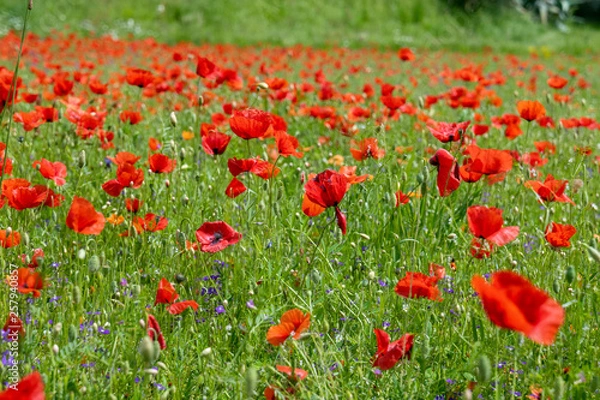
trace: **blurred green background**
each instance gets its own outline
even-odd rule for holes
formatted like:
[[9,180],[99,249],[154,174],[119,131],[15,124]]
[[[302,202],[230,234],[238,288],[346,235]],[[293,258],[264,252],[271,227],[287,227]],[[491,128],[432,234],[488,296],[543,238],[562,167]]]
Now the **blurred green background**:
[[[130,34],[136,37],[154,37],[158,40],[171,43],[179,41],[246,44],[267,43],[278,45],[290,45],[298,43],[315,46],[341,45],[350,47],[365,46],[397,47],[406,46],[471,51],[487,46],[503,51],[526,52],[532,48],[579,54],[600,49],[600,31],[594,23],[600,11],[598,1],[582,0],[561,1],[557,0],[404,0],[400,1],[380,0],[255,0],[251,1],[231,0],[171,0],[167,1],[147,0],[34,0],[34,6],[29,25],[30,31],[49,36],[53,30],[72,31],[87,34],[110,34],[123,38]],[[0,6],[0,34],[21,27],[27,0],[3,0]]]

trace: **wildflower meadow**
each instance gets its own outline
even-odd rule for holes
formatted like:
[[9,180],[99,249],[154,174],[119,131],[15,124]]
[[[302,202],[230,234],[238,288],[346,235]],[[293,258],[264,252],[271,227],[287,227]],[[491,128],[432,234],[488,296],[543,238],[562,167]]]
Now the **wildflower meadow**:
[[589,399],[600,395],[600,114],[598,53],[554,54],[534,49],[517,54],[486,49],[469,53],[413,47],[363,48],[190,43],[164,43],[156,39],[56,32],[45,37],[25,30],[0,36],[0,254],[1,400],[84,399]]

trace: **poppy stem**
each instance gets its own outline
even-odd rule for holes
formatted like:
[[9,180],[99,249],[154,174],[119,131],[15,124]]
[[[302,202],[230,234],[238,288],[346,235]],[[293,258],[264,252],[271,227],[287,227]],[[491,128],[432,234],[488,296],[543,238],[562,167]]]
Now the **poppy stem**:
[[[4,179],[4,174],[8,161],[8,153],[10,134],[13,120],[14,108],[16,97],[20,61],[22,55],[25,38],[25,34],[27,30],[27,23],[31,12],[31,8],[27,7],[25,13],[20,41],[19,50],[18,50],[16,62],[10,87],[7,95],[13,97],[9,100],[7,99],[10,105],[8,122],[6,130],[6,135],[4,140],[5,148],[5,156],[2,160],[2,164],[0,167],[0,187],[2,187],[2,183]],[[0,112],[0,126],[1,126],[5,112],[8,107],[4,107]]]
[[272,172],[268,182],[269,186],[269,200],[268,217],[269,227],[271,227],[272,219],[273,211],[272,213],[273,203],[273,188],[274,184],[273,180],[274,178],[273,174],[276,169],[277,162],[278,162],[281,157],[279,154],[273,165]]
[[332,225],[335,220],[336,222],[335,215],[334,217],[330,223],[324,226],[319,236],[318,240],[310,257],[308,260],[308,264],[311,264],[315,256],[319,246],[323,238],[325,230],[327,230],[328,227]]

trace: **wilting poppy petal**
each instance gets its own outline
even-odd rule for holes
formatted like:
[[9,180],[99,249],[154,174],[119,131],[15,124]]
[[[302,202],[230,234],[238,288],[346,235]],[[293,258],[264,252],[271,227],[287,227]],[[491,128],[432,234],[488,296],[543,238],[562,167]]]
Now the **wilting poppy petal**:
[[197,302],[192,300],[187,300],[185,301],[184,301],[172,304],[167,307],[167,310],[170,314],[177,315],[181,313],[186,309],[191,307],[195,312],[197,310],[199,306]]

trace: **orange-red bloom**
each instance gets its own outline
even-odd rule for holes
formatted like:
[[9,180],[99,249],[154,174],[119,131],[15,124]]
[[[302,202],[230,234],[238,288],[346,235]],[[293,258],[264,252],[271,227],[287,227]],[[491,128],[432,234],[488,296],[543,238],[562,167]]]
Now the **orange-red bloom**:
[[414,340],[414,334],[405,334],[399,339],[390,343],[390,337],[388,333],[380,329],[374,329],[377,341],[377,352],[374,357],[373,363],[373,367],[377,367],[383,370],[388,370],[394,367],[401,358],[410,358],[410,354]]
[[500,271],[492,274],[489,285],[482,276],[476,275],[472,277],[472,286],[479,295],[488,318],[498,327],[518,331],[538,344],[549,345],[553,343],[557,333],[564,320],[565,312],[561,305],[553,299],[545,292],[532,284],[525,278],[512,271]]
[[187,300],[175,303],[175,299],[176,301],[179,296],[176,292],[174,288],[169,281],[162,277],[157,291],[154,305],[161,304],[168,304],[167,309],[168,312],[173,315],[177,315],[183,312],[186,308],[192,308],[195,312],[199,306],[194,300]]
[[44,178],[53,180],[57,186],[63,186],[66,182],[65,178],[67,174],[67,170],[66,165],[59,161],[55,162],[51,162],[45,159],[41,159],[43,160],[38,160],[33,163],[33,167],[38,169]]
[[87,199],[75,196],[73,200],[67,216],[66,223],[67,227],[78,233],[84,234],[99,235],[103,229],[105,224],[105,219],[101,212],[96,212],[93,206]]
[[19,232],[13,231],[12,231],[8,234],[7,235],[7,230],[2,229],[1,231],[0,229],[0,246],[4,248],[9,248],[14,247],[19,245],[21,240],[21,236]]
[[164,230],[168,226],[168,222],[167,218],[152,213],[148,213],[143,217],[145,218],[137,217],[134,218],[132,224],[138,234],[140,234],[145,231],[150,232],[154,232]]
[[167,349],[166,342],[160,328],[158,322],[154,316],[148,313],[147,322],[147,331],[148,335],[152,340],[156,340],[159,345],[161,350]]
[[437,181],[438,191],[441,197],[448,196],[460,186],[460,180],[459,169],[455,159],[446,149],[439,149],[429,160],[429,164],[436,166],[438,170]]
[[318,174],[312,179],[305,184],[305,193],[308,200],[323,208],[334,207],[337,223],[344,235],[346,234],[347,222],[346,217],[339,208],[338,205],[342,200],[350,185],[345,175],[336,172],[332,170],[327,170]]
[[568,197],[564,193],[568,180],[557,180],[550,174],[548,174],[544,182],[534,181],[529,181],[525,182],[525,187],[534,190],[542,201],[549,202],[567,202],[574,205],[575,203]]
[[517,102],[517,109],[521,117],[527,121],[533,121],[545,116],[546,111],[544,106],[538,101],[533,101],[526,100]]
[[202,145],[203,149],[207,154],[212,155],[219,155],[224,153],[231,139],[231,137],[223,133],[216,131],[212,131],[207,134],[202,136]]
[[435,122],[431,125],[427,125],[427,127],[434,137],[443,143],[455,141],[459,141],[471,122],[469,121],[465,121],[460,123]]
[[399,280],[395,288],[395,292],[402,297],[413,298],[426,298],[433,300],[441,301],[441,299],[437,285],[438,279],[435,275],[431,277],[418,272],[407,272],[403,278]]
[[38,371],[36,371],[24,377],[21,381],[17,383],[16,388],[9,387],[4,391],[0,393],[0,400],[45,400],[44,385],[41,375]]
[[228,224],[222,221],[218,221],[214,222],[205,222],[196,232],[196,238],[201,245],[200,250],[204,252],[214,253],[222,250],[229,246],[237,243],[242,238],[242,234],[236,231]]
[[571,247],[570,239],[577,231],[575,227],[571,225],[565,224],[559,224],[553,221],[550,227],[550,224],[546,229],[545,233],[545,237],[546,241],[554,247]]
[[[40,290],[44,288],[44,282],[42,276],[37,272],[33,269],[24,267],[17,270],[18,278],[18,284],[17,289],[20,293],[27,294],[31,293],[33,297],[38,298],[41,294]],[[7,282],[10,282],[10,277],[7,277]]]
[[351,145],[359,147],[350,149],[351,153],[355,160],[362,161],[370,157],[376,159],[382,158],[385,154],[385,150],[378,148],[378,142],[376,138],[367,138],[359,142],[351,141]]
[[149,71],[137,68],[128,68],[126,72],[126,82],[133,86],[137,86],[141,88],[148,86],[154,82],[154,78],[151,72]]
[[264,136],[271,125],[272,121],[271,115],[267,112],[258,109],[248,108],[247,109],[234,111],[233,115],[229,120],[229,124],[232,131],[238,136],[247,140],[255,138],[260,138]]
[[550,77],[547,81],[548,86],[554,89],[561,89],[568,84],[568,80],[564,78],[557,75],[554,76]]
[[267,333],[267,341],[273,345],[278,346],[284,343],[288,338],[299,339],[303,331],[309,328],[310,324],[310,313],[304,314],[300,309],[293,309],[285,312],[282,316],[279,324],[274,326],[270,327]]
[[176,165],[176,160],[171,159],[167,156],[163,154],[157,154],[150,155],[148,162],[149,161],[150,170],[155,173],[169,173],[173,171]]
[[398,57],[403,61],[411,61],[415,60],[416,56],[415,55],[410,48],[401,48],[398,52]]
[[477,238],[486,240],[498,246],[502,246],[514,240],[518,235],[520,230],[518,226],[503,227],[502,210],[494,207],[489,208],[484,206],[472,206],[467,209],[467,216],[469,228],[472,234]]

